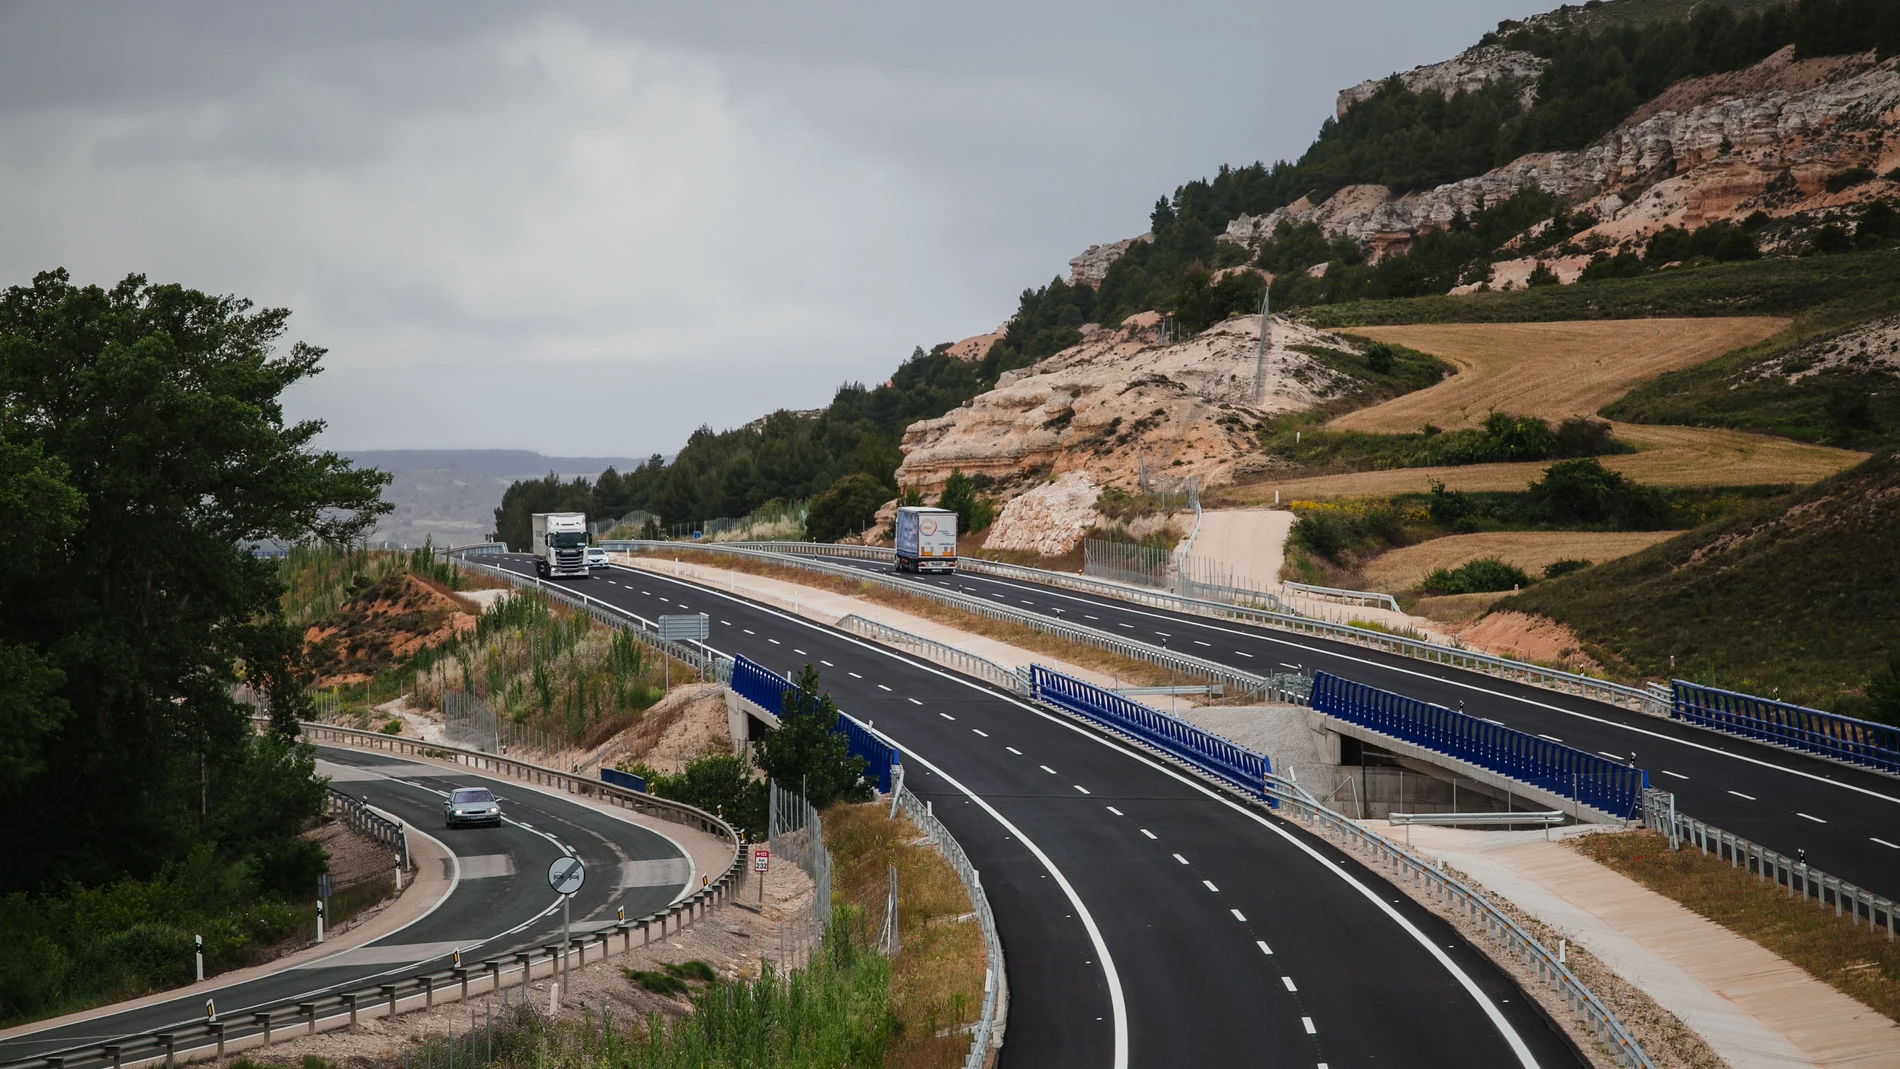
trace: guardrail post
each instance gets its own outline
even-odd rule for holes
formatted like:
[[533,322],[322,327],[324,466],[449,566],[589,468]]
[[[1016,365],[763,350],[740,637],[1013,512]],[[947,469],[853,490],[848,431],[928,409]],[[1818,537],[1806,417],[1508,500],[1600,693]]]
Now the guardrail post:
[[176,1066],[175,1053],[175,1038],[173,1033],[166,1032],[156,1034],[155,1039],[165,1048],[166,1066],[170,1069]]
[[425,1009],[433,1009],[433,977],[429,976],[423,976],[418,979],[425,994]]
[[122,1048],[119,1044],[109,1044],[102,1047],[102,1052],[110,1061],[113,1069],[123,1069]]
[[501,986],[500,973],[502,965],[500,961],[495,959],[488,959],[483,962],[483,967],[490,977],[490,986],[487,993],[492,994],[499,993]]
[[397,1014],[397,985],[393,984],[378,985],[378,990],[386,998],[387,1008],[386,1018],[393,1021]]
[[304,1002],[297,1005],[297,1012],[305,1017],[307,1024],[306,1034],[314,1036],[316,1032],[316,1019],[317,1009],[315,1004],[311,1002]]
[[530,987],[533,951],[521,951],[514,955],[517,962],[521,966],[522,978],[522,994],[524,1001],[529,997]]
[[211,1022],[206,1026],[215,1040],[216,1048],[216,1057],[221,1061],[225,1055],[225,1028],[223,1022]]
[[341,1000],[349,1012],[350,1028],[354,1030],[358,1027],[358,1008],[357,1004],[358,996],[353,993],[347,993],[340,996]]
[[263,1045],[267,1048],[272,1045],[272,1015],[268,1012],[260,1012],[253,1015],[253,1022],[261,1027],[263,1039]]

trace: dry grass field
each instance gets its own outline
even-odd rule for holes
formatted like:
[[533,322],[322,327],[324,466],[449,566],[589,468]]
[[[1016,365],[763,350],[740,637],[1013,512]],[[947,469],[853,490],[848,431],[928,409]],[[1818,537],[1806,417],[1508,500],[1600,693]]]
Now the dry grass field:
[[1427,352],[1457,366],[1458,372],[1435,385],[1340,417],[1330,425],[1336,429],[1409,434],[1428,422],[1447,430],[1478,425],[1492,409],[1556,421],[1576,415],[1593,416],[1601,408],[1663,372],[1695,365],[1775,335],[1790,326],[1787,318],[1749,317],[1742,318],[1654,319],[1540,323],[1446,324],[1357,328],[1354,333]]
[[[1410,433],[1429,423],[1448,430],[1474,425],[1494,410],[1558,421],[1578,414],[1594,417],[1597,410],[1660,373],[1705,362],[1728,351],[1758,342],[1787,327],[1787,319],[1754,318],[1429,325],[1361,328],[1355,332],[1429,352],[1457,366],[1460,372],[1431,387],[1340,416],[1329,427],[1378,433]],[[1602,459],[1605,465],[1645,484],[1676,487],[1810,484],[1861,462],[1866,454],[1769,436],[1722,429],[1614,423],[1614,434],[1640,451]],[[1294,499],[1425,492],[1434,480],[1461,491],[1520,491],[1542,473],[1545,463],[1518,463],[1399,469],[1321,476],[1267,479],[1216,491],[1209,499],[1226,506],[1250,506]]]
[[1546,565],[1566,559],[1583,559],[1598,563],[1624,556],[1681,533],[1672,531],[1628,532],[1509,531],[1453,535],[1389,551],[1369,560],[1361,570],[1370,589],[1398,593],[1415,588],[1433,569],[1456,567],[1474,559],[1495,557],[1538,577]]

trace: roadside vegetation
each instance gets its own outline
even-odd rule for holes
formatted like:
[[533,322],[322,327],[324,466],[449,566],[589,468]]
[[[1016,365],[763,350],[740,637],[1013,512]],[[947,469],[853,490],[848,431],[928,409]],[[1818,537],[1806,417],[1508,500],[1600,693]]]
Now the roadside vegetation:
[[1634,452],[1633,448],[1615,439],[1608,424],[1580,417],[1564,420],[1555,429],[1543,418],[1491,412],[1480,427],[1445,432],[1430,423],[1414,434],[1382,434],[1348,430],[1327,430],[1322,426],[1332,414],[1307,411],[1262,421],[1257,431],[1263,450],[1313,474],[1421,467],[1538,461],[1604,456]]
[[1616,834],[1595,834],[1566,840],[1566,845],[1701,915],[1762,946],[1892,1020],[1900,1021],[1900,945],[1867,925],[1855,926],[1832,911],[1789,895],[1787,890],[1686,845],[1681,851],[1670,851],[1667,838],[1654,832],[1636,831]]
[[1900,651],[1900,559],[1891,549],[1900,542],[1900,459],[1884,452],[1848,471],[1783,497],[1755,501],[1722,518],[1640,552],[1537,585],[1494,607],[1547,616],[1573,628],[1589,655],[1613,671],[1653,678],[1681,677],[1721,686],[1861,715],[1878,712],[1869,685],[1890,669],[1889,655]]
[[[327,862],[320,845],[298,837],[318,814],[324,792],[295,724],[307,707],[301,630],[285,616],[278,567],[248,551],[255,540],[351,542],[382,512],[383,475],[311,446],[323,424],[283,422],[282,392],[317,372],[322,350],[284,342],[289,313],[132,276],[110,289],[77,286],[60,270],[0,293],[0,631],[0,858],[0,1025],[35,1019],[169,987],[190,976],[192,934],[207,935],[207,970],[227,969],[289,931]],[[240,679],[271,698],[274,720],[261,734],[231,692]]]

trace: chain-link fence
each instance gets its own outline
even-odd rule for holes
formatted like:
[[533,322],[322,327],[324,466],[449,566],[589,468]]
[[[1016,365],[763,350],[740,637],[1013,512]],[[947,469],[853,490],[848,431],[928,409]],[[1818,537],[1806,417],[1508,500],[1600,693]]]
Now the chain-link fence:
[[1168,551],[1161,546],[1089,538],[1084,540],[1084,573],[1095,577],[1161,589],[1168,587]]
[[484,700],[473,694],[457,690],[444,690],[442,697],[445,738],[452,744],[490,754],[535,752],[546,754],[569,748],[545,730],[494,715]]
[[792,862],[812,879],[814,886],[814,902],[827,904],[823,909],[814,907],[812,927],[816,938],[822,938],[824,925],[828,921],[831,896],[831,858],[825,847],[820,815],[800,793],[786,789],[768,780],[768,840],[773,853]]

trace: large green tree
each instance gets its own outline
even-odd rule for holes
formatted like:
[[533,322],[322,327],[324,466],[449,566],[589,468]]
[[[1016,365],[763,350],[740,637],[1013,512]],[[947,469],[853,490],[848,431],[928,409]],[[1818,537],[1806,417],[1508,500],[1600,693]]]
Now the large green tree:
[[866,759],[850,754],[846,738],[835,730],[840,712],[828,691],[822,690],[817,669],[807,662],[784,696],[779,727],[758,742],[758,767],[781,786],[791,790],[802,790],[811,804],[821,809],[836,801],[859,802],[871,799],[875,790],[865,778]]
[[9,817],[0,827],[0,892],[148,877],[208,844],[234,863],[268,868],[320,799],[308,749],[280,735],[259,739],[230,689],[243,676],[292,711],[301,689],[301,636],[282,620],[275,566],[245,548],[254,540],[353,539],[388,508],[379,497],[387,476],[313,447],[320,421],[285,422],[281,398],[286,388],[317,373],[323,350],[299,342],[279,350],[290,313],[132,276],[110,289],[75,285],[62,269],[0,293],[0,793]]

